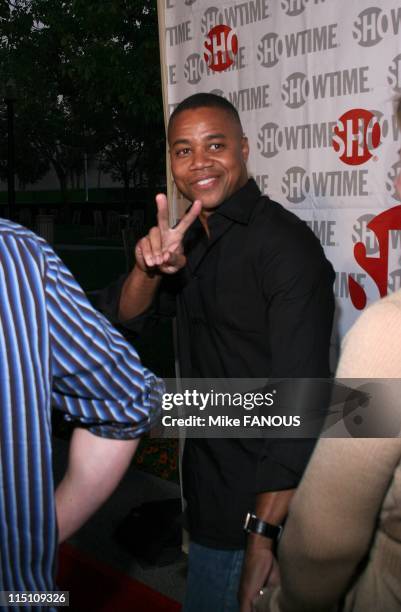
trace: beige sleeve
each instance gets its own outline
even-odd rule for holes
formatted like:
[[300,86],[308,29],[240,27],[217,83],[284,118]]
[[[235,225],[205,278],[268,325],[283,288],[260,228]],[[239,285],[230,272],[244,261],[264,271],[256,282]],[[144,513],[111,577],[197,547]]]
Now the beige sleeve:
[[281,602],[280,610],[295,612],[320,610],[328,612],[345,591],[357,565],[367,552],[375,527],[378,514],[394,470],[401,457],[401,443],[399,439],[321,439],[318,444],[292,504],[279,551],[279,558],[282,581],[282,591],[278,598]]
[[[401,458],[401,439],[327,439],[319,441],[293,501],[279,550],[279,560],[282,580],[281,587],[270,593],[264,610],[272,612],[330,612],[346,590],[360,561],[368,551],[382,503],[395,469]],[[401,310],[389,301],[376,303],[363,314],[346,338],[337,373],[338,378],[370,378],[401,377]]]
[[345,338],[343,343],[341,355],[336,374],[336,378],[401,378],[401,308],[386,298],[377,302],[367,309],[359,318]]

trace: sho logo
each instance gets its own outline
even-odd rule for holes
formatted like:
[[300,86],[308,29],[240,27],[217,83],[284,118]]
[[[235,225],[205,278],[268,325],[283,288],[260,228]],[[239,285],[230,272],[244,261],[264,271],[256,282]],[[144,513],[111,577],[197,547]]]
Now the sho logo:
[[371,256],[378,254],[379,250],[379,245],[377,239],[375,235],[372,231],[368,229],[368,225],[375,216],[372,214],[365,214],[356,219],[356,222],[353,227],[352,242],[355,244],[359,242],[363,242],[366,247],[366,253]]
[[261,65],[268,68],[272,67],[278,63],[279,59],[283,52],[283,44],[279,37],[277,33],[270,33],[263,36],[259,44],[258,49],[257,58]]
[[387,175],[386,187],[387,191],[391,192],[391,195],[394,199],[399,200],[398,194],[395,188],[395,181],[397,177],[401,171],[401,159],[393,164],[390,170]]
[[301,167],[295,166],[288,169],[285,174],[282,181],[282,192],[290,203],[294,204],[298,204],[304,201],[309,192],[310,182],[305,170]]
[[229,68],[234,62],[234,58],[238,51],[238,40],[237,36],[229,26],[223,25],[218,25],[211,29],[204,44],[205,50],[204,57],[205,61],[210,69],[216,72],[220,72]]
[[273,123],[265,123],[261,128],[258,134],[257,147],[263,157],[267,158],[271,158],[278,154],[281,147],[283,143],[283,136],[282,132],[277,124]]
[[221,14],[218,9],[219,8],[213,7],[209,7],[205,12],[202,18],[201,23],[201,31],[204,36],[215,26],[223,23],[223,18]]
[[359,108],[349,110],[340,117],[333,136],[333,147],[335,151],[339,153],[340,160],[344,163],[350,165],[359,165],[368,161],[372,156],[372,150],[378,147],[380,143],[381,132],[379,123],[375,115],[371,112],[364,109]]
[[386,15],[382,14],[382,10],[377,7],[370,7],[361,12],[358,16],[358,20],[354,22],[355,29],[352,36],[357,40],[358,44],[364,47],[370,47],[380,43],[388,28],[388,20]]
[[[398,236],[401,229],[401,206],[396,206],[376,216],[367,223],[367,228],[375,234],[378,242],[378,250],[381,256],[369,256],[366,245],[361,241],[356,243],[354,247],[354,256],[356,261],[361,267],[371,278],[377,286],[380,297],[387,295],[388,289],[389,263],[389,245],[391,235]],[[356,309],[362,310],[366,305],[367,297],[364,288],[353,278],[349,276],[348,281],[351,300]],[[397,230],[397,234],[393,234],[393,230]]]
[[399,94],[401,93],[401,53],[392,59],[392,63],[389,67],[389,71],[390,75],[387,78],[389,85],[393,87],[395,91]]
[[284,11],[287,15],[292,17],[297,16],[302,13],[305,9],[305,5],[307,4],[308,0],[281,0],[281,6]]
[[282,89],[282,98],[287,107],[294,109],[298,108],[304,104],[309,94],[310,86],[305,74],[300,72],[295,72],[289,76],[283,84]]
[[385,35],[391,34],[396,36],[399,35],[401,24],[401,8],[393,8],[385,14],[379,7],[370,7],[361,12],[358,16],[358,20],[354,22],[354,28],[353,37],[357,40],[358,44],[364,47],[370,47],[376,45],[382,41]]
[[188,83],[192,85],[195,85],[199,83],[203,75],[205,70],[204,63],[200,55],[196,53],[192,53],[186,60],[184,67],[184,76]]

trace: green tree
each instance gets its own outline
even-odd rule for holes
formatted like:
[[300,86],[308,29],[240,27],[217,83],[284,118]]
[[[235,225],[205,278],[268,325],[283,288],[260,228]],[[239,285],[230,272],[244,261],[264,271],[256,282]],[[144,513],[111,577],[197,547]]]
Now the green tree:
[[[16,81],[18,92],[18,119],[21,131],[39,158],[47,161],[54,169],[58,177],[64,201],[66,200],[68,177],[73,172],[82,173],[84,151],[90,159],[100,158],[115,179],[124,183],[126,195],[141,163],[141,173],[146,173],[145,160],[150,160],[148,148],[154,148],[155,129],[163,136],[163,129],[156,6],[152,0],[109,0],[103,3],[96,0],[3,0],[0,4],[0,20],[3,34],[0,40],[0,71],[6,76],[11,74]],[[163,154],[154,160],[152,166],[163,164]]]

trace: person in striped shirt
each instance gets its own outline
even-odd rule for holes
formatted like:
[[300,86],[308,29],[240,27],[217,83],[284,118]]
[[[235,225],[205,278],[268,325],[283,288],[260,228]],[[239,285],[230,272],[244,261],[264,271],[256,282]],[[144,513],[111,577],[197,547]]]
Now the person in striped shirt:
[[[159,416],[163,383],[142,365],[136,352],[106,320],[103,316],[93,309],[73,277],[46,242],[28,230],[9,221],[0,219],[0,591],[50,591],[55,589],[54,575],[57,543],[72,535],[112,492],[129,464],[141,435],[150,429]],[[67,472],[55,492],[52,472],[51,407],[63,412],[66,419],[78,422],[71,440]]]

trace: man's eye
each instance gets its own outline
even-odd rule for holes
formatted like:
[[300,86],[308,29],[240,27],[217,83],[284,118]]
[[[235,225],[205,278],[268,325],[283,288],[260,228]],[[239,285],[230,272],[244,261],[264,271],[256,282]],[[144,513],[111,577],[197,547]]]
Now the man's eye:
[[189,154],[190,150],[189,148],[183,148],[176,151],[176,156],[181,157],[181,156],[185,156]]
[[211,149],[215,151],[223,148],[223,145],[220,143],[212,143],[210,146]]

